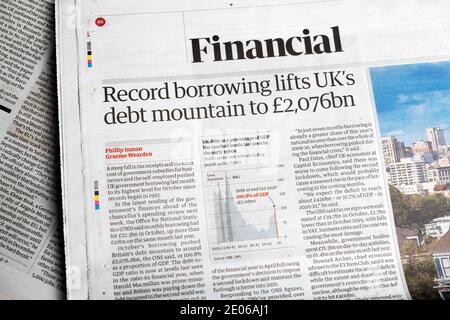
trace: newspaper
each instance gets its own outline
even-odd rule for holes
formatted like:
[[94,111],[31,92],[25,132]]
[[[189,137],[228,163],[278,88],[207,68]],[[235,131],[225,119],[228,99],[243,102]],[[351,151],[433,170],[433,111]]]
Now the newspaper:
[[18,0],[1,0],[0,5],[0,298],[17,299],[56,299],[65,297],[65,290],[62,227],[62,211],[60,207],[60,184],[57,159],[59,155],[56,90],[56,64],[54,50],[54,1]]
[[450,26],[448,1],[397,0],[393,1],[183,1],[59,1],[57,11],[57,32],[64,216],[69,299],[430,299],[448,296],[449,264],[449,152],[447,122],[449,95]]

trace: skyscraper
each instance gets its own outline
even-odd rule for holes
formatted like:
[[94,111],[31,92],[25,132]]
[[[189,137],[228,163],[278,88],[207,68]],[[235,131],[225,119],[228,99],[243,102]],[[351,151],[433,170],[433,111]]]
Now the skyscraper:
[[444,129],[438,127],[436,128],[428,128],[426,129],[427,137],[428,141],[430,141],[432,145],[433,151],[437,151],[439,148],[439,146],[442,146],[446,144],[444,133]]
[[392,136],[388,136],[390,137],[383,137],[382,140],[382,146],[384,159],[386,164],[389,164],[399,162],[401,158],[403,158],[405,154],[404,147],[402,143],[398,141],[396,137]]

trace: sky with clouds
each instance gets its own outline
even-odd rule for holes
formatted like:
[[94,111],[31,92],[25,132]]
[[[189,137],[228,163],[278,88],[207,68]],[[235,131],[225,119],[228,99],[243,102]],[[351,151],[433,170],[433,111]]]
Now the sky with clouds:
[[450,62],[438,62],[436,63],[429,63],[371,68],[370,72],[382,136],[395,135],[407,145],[411,145],[415,140],[426,139],[426,127],[440,127],[445,129],[446,142],[450,144]]

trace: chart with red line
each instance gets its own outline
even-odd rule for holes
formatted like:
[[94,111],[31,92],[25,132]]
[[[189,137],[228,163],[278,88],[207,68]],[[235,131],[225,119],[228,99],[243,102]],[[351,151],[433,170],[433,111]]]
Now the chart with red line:
[[240,258],[249,253],[253,253],[263,250],[274,250],[287,249],[289,245],[289,238],[288,221],[289,217],[284,178],[279,175],[279,170],[273,170],[274,168],[263,169],[257,168],[243,170],[235,169],[223,171],[207,172],[204,181],[205,203],[207,218],[209,243],[212,256],[220,260],[232,253],[234,258]]

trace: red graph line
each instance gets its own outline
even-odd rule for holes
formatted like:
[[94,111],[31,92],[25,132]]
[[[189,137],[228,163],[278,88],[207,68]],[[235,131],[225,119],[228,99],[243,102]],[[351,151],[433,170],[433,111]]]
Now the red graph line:
[[275,220],[274,223],[275,221],[276,235],[278,239],[279,237],[278,225],[277,220],[276,209],[275,207],[273,208],[274,212],[274,218]]

